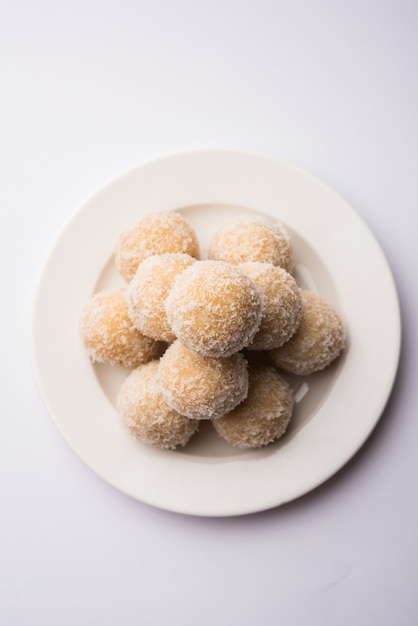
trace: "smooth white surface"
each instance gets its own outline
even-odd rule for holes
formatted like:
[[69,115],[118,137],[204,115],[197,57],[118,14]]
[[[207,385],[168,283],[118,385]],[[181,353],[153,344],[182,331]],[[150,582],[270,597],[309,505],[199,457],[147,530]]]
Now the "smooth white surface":
[[[376,425],[391,390],[398,363],[401,331],[398,298],[389,267],[372,233],[349,205],[329,188],[301,170],[280,161],[248,153],[225,151],[194,151],[147,162],[107,185],[78,211],[56,243],[42,275],[34,306],[33,345],[34,366],[45,403],[61,434],[86,465],[119,490],[139,500],[175,512],[211,516],[236,515],[265,510],[301,496],[328,479],[354,455]],[[115,406],[116,394],[128,372],[91,364],[78,336],[78,321],[82,310],[95,292],[125,285],[115,269],[113,253],[119,234],[130,224],[152,212],[178,209],[197,232],[203,258],[216,231],[227,220],[244,213],[283,222],[291,238],[295,263],[294,274],[300,286],[317,293],[339,311],[347,333],[347,346],[342,357],[329,368],[313,377],[294,377],[296,408],[285,438],[261,450],[238,451],[218,438],[209,424],[183,450],[163,451],[138,444],[120,425]],[[373,285],[362,276],[365,264],[374,277]],[[94,239],[85,236],[93,230],[99,231]],[[303,399],[297,392],[304,385]]]
[[[1,113],[0,118],[2,301],[2,409],[0,445],[1,488],[0,622],[12,625],[135,624],[268,625],[409,625],[418,622],[416,536],[418,509],[415,488],[418,462],[417,379],[416,200],[418,196],[416,164],[418,92],[416,78],[418,8],[415,2],[305,1],[128,1],[52,3],[46,0],[9,3],[0,2]],[[36,387],[30,357],[30,326],[37,281],[52,244],[75,211],[104,183],[144,160],[187,148],[244,148],[290,161],[320,177],[351,203],[374,232],[391,264],[400,294],[404,341],[396,385],[384,415],[366,445],[338,475],[305,497],[268,512],[232,519],[205,519],[164,512],[124,496],[95,476],[68,448],[49,417]]]

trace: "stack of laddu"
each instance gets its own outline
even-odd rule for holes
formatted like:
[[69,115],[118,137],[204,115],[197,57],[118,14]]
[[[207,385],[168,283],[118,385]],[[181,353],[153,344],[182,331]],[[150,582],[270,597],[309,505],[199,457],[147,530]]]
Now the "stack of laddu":
[[223,224],[210,243],[208,259],[201,259],[198,239],[194,230],[179,211],[167,211],[148,215],[124,231],[118,239],[115,251],[115,265],[128,286],[94,294],[82,313],[80,321],[80,335],[92,361],[130,369],[119,391],[116,408],[122,424],[144,444],[169,449],[186,445],[199,427],[201,420],[210,420],[219,435],[238,448],[259,448],[276,440],[283,435],[291,419],[294,402],[293,394],[284,373],[307,375],[325,368],[340,355],[345,346],[345,330],[339,315],[324,299],[299,287],[293,275],[293,253],[290,237],[282,224],[250,215],[240,215]]

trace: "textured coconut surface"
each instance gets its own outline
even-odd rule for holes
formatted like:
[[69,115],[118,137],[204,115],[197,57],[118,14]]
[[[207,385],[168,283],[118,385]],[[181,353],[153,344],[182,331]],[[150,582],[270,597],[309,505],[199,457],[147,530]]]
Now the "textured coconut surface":
[[121,386],[117,400],[117,410],[123,425],[128,429],[130,433],[142,442],[146,444],[165,449],[173,449],[179,446],[184,446],[198,429],[198,422],[181,415],[169,406],[165,400],[158,381],[158,361],[155,360],[140,366],[132,371]]
[[144,334],[157,340],[164,341],[170,343],[176,338],[168,322],[165,307],[165,302],[176,276],[181,273],[196,260],[189,255],[180,253],[167,253],[160,255],[153,255],[145,259],[139,266],[132,281],[128,287],[127,295],[129,316],[134,325]]
[[179,213],[175,211],[164,211],[151,214],[126,228],[119,237],[115,250],[115,261],[119,272],[126,282],[131,282],[140,263],[149,256],[157,254],[181,252],[196,258],[200,258],[200,252],[198,240],[195,231],[186,219]]
[[274,367],[251,364],[249,368],[249,391],[246,399],[231,412],[213,423],[217,433],[234,446],[241,448],[256,448],[268,445],[282,436],[286,430],[291,418],[293,409],[293,395],[288,383],[283,379]]
[[226,358],[205,357],[196,354],[187,349],[180,341],[176,341],[166,351],[160,360],[159,371],[159,378],[163,394],[168,404],[181,413],[193,419],[215,419],[230,411],[246,397],[248,392],[248,382],[247,361],[241,352]]
[[248,261],[254,261],[268,263],[282,267],[291,273],[293,266],[293,251],[290,237],[284,226],[279,222],[271,223],[264,219],[242,214],[222,225],[211,241],[209,249],[209,259],[222,260],[230,263],[237,264]]
[[207,260],[196,263],[188,268],[180,275],[176,277],[166,303],[167,316],[173,332],[189,349],[205,356],[229,356],[250,344],[259,327],[261,319],[262,298],[253,281],[236,266],[224,262]]
[[302,313],[301,322],[298,329],[289,341],[280,348],[271,351],[267,354],[272,364],[288,372],[301,375],[307,375],[323,369],[338,357],[346,345],[346,336],[343,322],[338,314],[329,303],[319,296],[302,289]]
[[89,355],[93,362],[105,363],[109,365],[130,368],[146,362],[155,356],[159,348],[159,344],[152,339],[143,335],[132,323],[128,314],[128,307],[126,295],[126,289],[122,288],[95,294],[87,304],[82,313],[79,323],[80,334]]

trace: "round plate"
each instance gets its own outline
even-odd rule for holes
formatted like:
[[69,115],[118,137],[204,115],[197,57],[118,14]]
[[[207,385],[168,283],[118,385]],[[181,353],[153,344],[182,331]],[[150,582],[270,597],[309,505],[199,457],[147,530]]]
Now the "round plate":
[[[49,412],[65,440],[86,465],[114,487],[139,500],[169,510],[196,515],[221,516],[242,514],[270,508],[291,500],[318,486],[345,464],[366,440],[380,417],[392,387],[398,363],[400,343],[400,317],[397,295],[390,269],[375,238],[353,209],[336,193],[314,177],[286,163],[258,155],[225,151],[201,151],[169,156],[142,165],[110,183],[85,204],[66,227],[49,256],[40,281],[34,308],[33,351],[35,368],[41,392]],[[245,451],[234,448],[218,437],[209,421],[202,424],[199,433],[181,450],[163,451],[142,445],[122,428],[115,410],[116,393],[128,371],[90,363],[77,331],[80,312],[95,291],[123,284],[114,267],[113,252],[119,233],[128,224],[153,211],[179,209],[196,229],[204,256],[215,229],[232,216],[243,211],[283,221],[292,239],[296,263],[295,276],[300,286],[316,292],[330,302],[342,317],[348,333],[348,346],[341,358],[321,373],[291,379],[296,401],[293,419],[285,437],[261,450]]]

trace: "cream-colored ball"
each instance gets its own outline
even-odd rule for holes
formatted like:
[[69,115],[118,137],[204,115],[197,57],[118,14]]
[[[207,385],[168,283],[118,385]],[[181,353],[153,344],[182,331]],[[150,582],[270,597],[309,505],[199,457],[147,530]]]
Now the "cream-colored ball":
[[158,352],[160,345],[152,339],[143,335],[132,323],[128,314],[128,306],[126,296],[126,289],[121,288],[98,293],[92,297],[83,310],[79,323],[80,334],[83,342],[92,361],[127,368],[135,367],[152,359]]
[[249,262],[238,265],[254,282],[261,294],[263,299],[262,317],[260,327],[248,349],[253,350],[269,350],[283,345],[296,331],[300,323],[301,317],[302,301],[299,288],[293,276],[282,268],[270,264],[255,262]]
[[238,264],[250,261],[268,263],[282,267],[290,273],[293,268],[293,252],[290,238],[284,226],[277,222],[273,223],[251,215],[240,215],[222,225],[211,241],[209,249],[208,259],[219,260],[234,264]]
[[249,365],[249,388],[247,398],[231,412],[217,420],[212,421],[214,426],[219,435],[231,444],[240,448],[257,448],[268,445],[279,438],[284,434],[292,416],[294,400],[292,392],[289,385],[279,374],[275,368],[261,365]]
[[179,253],[168,253],[160,255],[154,255],[147,258],[140,264],[133,279],[129,285],[127,293],[129,316],[134,325],[145,335],[164,342],[170,343],[174,341],[175,336],[168,322],[165,307],[165,301],[172,286],[175,277],[196,261],[190,255]]
[[155,360],[140,366],[131,372],[122,385],[119,392],[116,405],[117,411],[123,424],[129,431],[134,436],[143,443],[163,449],[173,449],[177,447],[186,445],[198,428],[198,422],[181,415],[169,406],[162,395],[158,380],[158,361]]
[[339,356],[346,344],[346,336],[344,326],[340,317],[330,304],[316,294],[302,290],[302,311],[301,322],[298,329],[289,341],[279,348],[272,350],[267,353],[271,363],[277,367],[291,373],[302,375],[307,375],[325,368]]
[[217,358],[200,356],[187,349],[178,339],[166,351],[160,360],[159,369],[159,379],[163,395],[170,406],[180,413],[194,420],[219,418],[243,401],[247,394],[248,386],[247,362],[242,353],[236,353],[226,358]]
[[117,269],[126,282],[131,282],[140,263],[149,256],[157,254],[172,253],[184,253],[196,258],[200,257],[199,245],[195,231],[188,222],[178,211],[164,211],[148,215],[128,228],[120,235],[115,251],[115,261]]
[[250,344],[259,327],[261,319],[261,297],[253,281],[236,266],[221,261],[198,261],[176,277],[166,301],[167,318],[174,334],[189,349],[203,356],[220,357],[229,356]]

